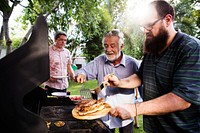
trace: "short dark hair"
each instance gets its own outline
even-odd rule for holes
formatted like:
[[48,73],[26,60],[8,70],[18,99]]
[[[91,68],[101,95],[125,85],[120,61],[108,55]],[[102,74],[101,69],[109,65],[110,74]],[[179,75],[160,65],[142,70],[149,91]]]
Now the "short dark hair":
[[175,13],[173,12],[175,12],[173,7],[167,2],[163,0],[156,0],[158,1],[154,1],[150,3],[150,6],[154,6],[159,16],[160,17],[164,17],[168,14],[170,14],[174,20],[175,16]]
[[55,40],[59,38],[61,34],[62,35],[63,35],[67,37],[67,34],[65,32],[61,31],[57,31],[54,36],[54,38]]

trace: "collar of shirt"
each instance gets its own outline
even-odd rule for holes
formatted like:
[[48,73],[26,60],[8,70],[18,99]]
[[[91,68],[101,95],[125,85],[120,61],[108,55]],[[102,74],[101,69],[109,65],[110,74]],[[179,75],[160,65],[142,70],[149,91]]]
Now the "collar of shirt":
[[180,41],[184,40],[183,39],[183,37],[185,33],[179,32],[178,31],[174,38],[172,42],[169,47],[170,48],[176,47],[177,46],[181,44]]
[[[125,67],[126,67],[125,62],[125,54],[124,56],[123,52],[121,52],[122,56],[122,58],[119,64],[115,65],[117,66],[121,65]],[[105,63],[113,64],[112,63],[112,62],[107,59],[105,54]]]
[[52,49],[55,51],[60,51],[58,52],[64,51],[64,48],[59,48],[54,45],[53,44]]

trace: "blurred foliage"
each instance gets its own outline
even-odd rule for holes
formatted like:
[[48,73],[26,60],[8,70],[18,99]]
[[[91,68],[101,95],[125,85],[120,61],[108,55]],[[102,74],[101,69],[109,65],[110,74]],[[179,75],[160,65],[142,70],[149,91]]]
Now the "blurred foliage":
[[135,58],[139,60],[142,58],[143,54],[143,48],[144,36],[142,32],[138,27],[139,26],[134,26],[133,24],[133,26],[129,28],[130,29],[126,31],[125,34],[125,45],[124,52],[128,55],[130,55]]
[[[198,0],[180,0],[176,1],[172,0],[169,2],[174,6],[175,10],[175,29],[181,31],[198,38],[200,39],[200,1]],[[132,20],[128,17],[124,16],[127,18],[120,18],[122,19],[121,22],[124,22],[120,25],[121,27],[120,28],[124,31],[125,35],[125,50],[124,48],[125,53],[130,55],[136,58],[137,59],[141,59],[143,54],[142,53],[143,48],[144,36],[142,32],[139,29],[138,25],[134,22],[137,19],[132,19]],[[137,5],[137,1],[132,1],[133,7],[134,9]]]
[[[14,49],[18,48],[21,42],[22,38],[12,38],[12,48]],[[3,45],[3,48],[6,48],[6,44],[4,39],[3,43],[2,47]]]
[[12,48],[14,49],[18,48],[22,40],[22,38],[12,38]]
[[138,1],[134,0],[130,2],[127,4],[131,4],[131,6],[126,5],[127,7],[125,8],[131,7],[130,11],[125,11],[119,18],[117,23],[116,24],[119,29],[124,33],[124,37],[125,41],[124,42],[125,46],[123,51],[124,51],[125,54],[130,55],[135,58],[139,60],[142,58],[143,54],[143,47],[144,35],[142,31],[140,30],[138,21],[138,17],[140,17],[138,10],[142,11],[141,10],[141,9],[136,10],[140,4],[141,1]]
[[[60,30],[67,32],[68,35],[68,39],[66,47],[71,51],[79,47],[80,45],[85,44],[86,48],[83,49],[84,55],[87,59],[87,61],[94,59],[98,55],[103,53],[102,38],[105,33],[113,28],[117,28],[124,32],[125,36],[125,45],[124,52],[140,60],[143,54],[142,52],[144,37],[143,33],[139,29],[138,25],[135,23],[136,19],[131,18],[130,14],[126,15],[125,10],[127,7],[126,0],[77,0],[73,1],[69,0],[28,0],[28,6],[25,7],[23,11],[24,14],[18,19],[23,25],[25,30],[29,24],[33,25],[38,15],[42,14],[46,16],[49,28],[49,34],[55,33],[55,31]],[[175,1],[171,0],[170,2],[175,8],[176,17],[175,20],[175,27],[181,31],[196,37],[200,39],[200,4],[199,0],[181,0]],[[132,8],[136,8],[140,1],[132,0],[131,2]],[[49,38],[50,44],[54,43],[50,36]],[[138,14],[140,12],[131,12],[134,14]],[[7,6],[1,6],[2,8]],[[13,45],[15,46],[17,43]]]
[[198,0],[183,0],[175,1],[171,0],[171,3],[174,5],[175,9],[175,27],[177,30],[181,30],[181,31],[198,38],[200,39],[200,1]]
[[[88,60],[94,59],[90,57],[96,56],[102,53],[101,39],[103,35],[111,26],[112,20],[109,15],[107,9],[104,8],[104,5],[100,5],[105,1],[101,0],[82,0],[78,1],[64,0],[45,1],[45,0],[41,1],[37,0],[29,0],[29,4],[27,8],[24,9],[24,14],[21,20],[21,22],[27,25],[29,22],[33,25],[35,20],[40,13],[47,17],[47,21],[49,26],[49,32],[54,33],[59,30],[67,32],[68,34],[67,48],[72,51],[82,44],[86,44],[85,54]],[[98,51],[94,52],[90,48],[98,48]]]

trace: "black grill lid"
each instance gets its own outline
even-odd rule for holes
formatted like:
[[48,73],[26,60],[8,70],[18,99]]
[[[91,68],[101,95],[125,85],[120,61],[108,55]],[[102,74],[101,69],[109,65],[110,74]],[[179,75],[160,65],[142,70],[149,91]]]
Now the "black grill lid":
[[4,130],[8,132],[32,133],[36,133],[40,132],[43,133],[48,132],[46,124],[44,120],[36,114],[33,113],[24,108],[23,103],[23,98],[25,94],[26,94],[41,84],[49,78],[49,69],[48,46],[48,29],[46,21],[44,17],[40,15],[37,20],[29,40],[23,45],[17,49],[0,60],[0,132]]

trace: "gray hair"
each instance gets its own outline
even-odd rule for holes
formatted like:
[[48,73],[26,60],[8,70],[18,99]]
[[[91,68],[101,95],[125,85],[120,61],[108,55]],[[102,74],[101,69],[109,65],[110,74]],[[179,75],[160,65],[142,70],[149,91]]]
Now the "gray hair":
[[122,46],[124,43],[124,34],[118,29],[112,29],[111,31],[107,32],[104,36],[102,40],[102,44],[104,44],[104,41],[106,37],[116,36],[119,37],[119,43],[118,41],[119,46]]

